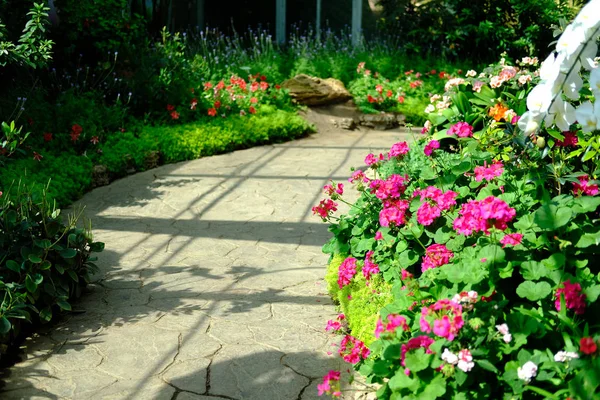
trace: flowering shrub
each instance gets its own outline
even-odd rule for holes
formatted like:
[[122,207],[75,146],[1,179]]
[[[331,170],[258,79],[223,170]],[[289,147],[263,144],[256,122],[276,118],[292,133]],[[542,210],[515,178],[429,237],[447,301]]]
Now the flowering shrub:
[[357,77],[348,88],[354,97],[355,102],[361,111],[369,113],[384,111],[405,113],[408,122],[417,123],[424,123],[424,116],[421,105],[426,104],[431,94],[442,90],[450,76],[447,72],[433,70],[423,73],[410,70],[405,72],[392,81],[385,78],[377,72],[366,69],[366,62],[360,62],[357,68]]
[[[571,86],[559,84],[553,104],[548,98],[548,111],[558,102],[566,113],[531,111],[538,95],[532,85],[538,82],[537,72],[526,72],[536,60],[524,59],[514,68],[503,62],[493,67],[477,87],[469,80],[479,74],[469,71],[464,82],[448,85],[446,95],[434,100],[448,103],[446,108],[434,105],[424,137],[409,145],[410,151],[397,157],[395,152],[366,158],[370,173],[355,173],[351,179],[360,195],[348,215],[328,216],[333,237],[323,250],[333,256],[326,278],[329,283],[335,269],[343,278],[348,300],[334,290],[346,317],[350,336],[361,331],[361,340],[369,346],[369,358],[351,360],[360,373],[376,386],[378,398],[594,398],[600,396],[600,384],[594,371],[600,369],[598,319],[600,287],[597,276],[600,271],[595,259],[600,251],[598,216],[597,158],[582,156],[579,143],[585,140],[587,151],[594,151],[588,141],[597,139],[597,127],[586,134],[586,119],[568,121],[568,94]],[[380,278],[389,286],[390,302],[378,307],[376,319],[360,316],[360,329],[350,306],[358,293]],[[577,28],[577,23],[600,26],[586,6],[567,35]],[[352,277],[331,266],[339,259],[356,261]],[[374,262],[380,271],[363,280],[362,270]],[[583,36],[592,40],[575,47],[582,50],[594,43],[598,32]],[[539,72],[544,86],[552,84],[545,80],[546,62]],[[529,106],[529,114],[522,117],[527,122],[516,124]],[[538,121],[537,128],[531,131],[531,121]],[[558,74],[564,80],[568,72]]]

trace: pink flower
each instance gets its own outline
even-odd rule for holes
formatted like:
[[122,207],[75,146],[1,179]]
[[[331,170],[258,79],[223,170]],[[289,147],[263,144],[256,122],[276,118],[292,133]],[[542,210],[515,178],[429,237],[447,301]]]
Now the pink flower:
[[467,123],[465,122],[458,122],[450,127],[447,132],[448,135],[456,135],[463,138],[465,137],[469,137],[473,136],[473,127]]
[[436,206],[434,206],[427,202],[426,202],[421,205],[417,211],[417,222],[425,226],[431,225],[435,219],[441,216],[441,210]]
[[356,258],[348,257],[342,263],[339,268],[338,275],[338,279],[337,283],[338,283],[340,289],[349,284],[356,273],[357,263]]
[[369,279],[370,281],[371,276],[378,274],[379,272],[378,264],[373,263],[372,258],[372,257],[374,253],[373,251],[368,251],[365,258],[364,265],[362,269],[363,274],[368,282]]
[[338,182],[337,186],[333,186],[336,185],[332,182],[331,184],[328,184],[323,187],[325,194],[335,199],[340,196],[343,195],[343,184]]
[[486,162],[484,162],[484,166],[478,166],[474,168],[475,177],[476,181],[480,182],[484,179],[490,181],[497,177],[501,176],[504,170],[503,165],[501,161],[496,161],[488,167]]
[[427,332],[431,332],[431,326],[429,319],[433,318],[433,333],[450,341],[452,341],[464,325],[464,321],[462,317],[462,306],[454,301],[447,299],[437,300],[436,303],[428,307],[423,307],[421,312],[420,325],[422,331]]
[[405,269],[402,269],[401,274],[401,278],[404,280],[409,279],[413,277],[413,274],[412,274]]
[[519,245],[522,241],[523,235],[519,233],[514,233],[512,234],[506,234],[500,241],[501,244],[503,244],[503,248],[507,246],[507,245],[514,246]]
[[463,371],[468,372],[475,366],[471,352],[467,349],[463,349],[459,351],[458,356],[458,362],[457,367]]
[[477,92],[479,93],[484,84],[484,82],[480,81],[477,81],[473,82],[473,91]]
[[379,231],[377,231],[375,235],[375,240],[383,240],[383,236],[381,232]]
[[394,144],[391,148],[389,152],[389,157],[398,157],[407,154],[409,151],[409,147],[407,143],[408,142],[399,142]]
[[373,154],[371,153],[367,155],[364,161],[366,165],[373,167],[377,166],[378,162],[385,160],[383,154],[380,154],[379,157],[377,157]]
[[436,140],[432,140],[425,146],[424,150],[424,154],[428,156],[431,156],[434,150],[440,148],[440,143]]
[[339,382],[342,374],[338,371],[330,370],[323,378],[323,382],[317,385],[319,397],[325,394],[331,394],[335,397],[339,397],[339,395],[335,395],[340,392],[340,386]]
[[384,206],[379,215],[379,222],[382,227],[395,226],[397,227],[403,225],[406,221],[406,212],[409,208],[410,204],[407,200],[398,200],[394,201],[385,201]]
[[434,339],[427,336],[422,335],[411,339],[405,344],[401,345],[401,365],[405,367],[405,358],[408,351],[414,350],[420,348],[425,348],[427,354],[431,354],[433,352],[428,348],[434,343]]
[[329,320],[328,321],[325,330],[329,332],[330,331],[336,332],[341,330],[342,326],[340,322],[339,321]]
[[362,359],[368,358],[370,351],[365,345],[362,341],[347,334],[342,340],[340,344],[339,354],[346,362],[354,364],[358,363]]
[[500,199],[492,196],[490,196],[481,201],[471,200],[467,203],[462,205],[459,215],[454,221],[453,225],[458,234],[469,235],[475,232],[483,232],[489,235],[489,230],[493,227],[502,230],[507,229],[507,223],[511,221],[516,215],[515,209],[509,207],[507,203]]
[[407,323],[406,318],[400,315],[396,314],[389,314],[386,319],[388,323],[384,325],[382,319],[380,318],[377,323],[375,333],[375,337],[379,338],[381,334],[385,332],[389,332],[393,333],[398,327],[402,327],[403,331],[407,331],[410,329]]
[[426,249],[426,253],[422,261],[422,266],[421,268],[423,272],[429,269],[436,268],[448,264],[454,256],[453,252],[447,249],[446,245],[440,244],[433,244]]
[[595,196],[599,193],[598,184],[589,184],[589,178],[587,174],[582,176],[578,177],[579,183],[573,183],[573,191],[574,195],[578,196],[583,194],[591,196]]
[[352,173],[351,177],[347,180],[351,183],[361,182],[365,183],[369,182],[369,180],[366,176],[364,172],[361,170],[357,170]]
[[561,302],[561,295],[563,295],[565,300],[565,304],[568,309],[573,309],[576,315],[580,315],[585,312],[586,304],[585,302],[586,296],[582,291],[581,287],[579,283],[572,283],[568,280],[562,283],[563,287],[557,289],[555,296],[556,297],[555,304],[556,309],[560,312]]
[[337,211],[338,204],[330,199],[322,199],[319,205],[312,207],[313,214],[318,214],[325,222],[330,217],[333,212]]
[[371,181],[369,186],[371,190],[371,193],[375,194],[378,199],[382,200],[398,198],[403,194],[406,189],[407,184],[409,180],[408,175],[403,176],[395,174],[388,177],[385,181],[379,179]]

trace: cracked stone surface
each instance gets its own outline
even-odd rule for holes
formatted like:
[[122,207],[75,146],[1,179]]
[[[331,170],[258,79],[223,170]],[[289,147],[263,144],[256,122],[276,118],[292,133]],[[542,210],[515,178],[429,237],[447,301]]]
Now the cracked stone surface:
[[[366,153],[386,151],[395,141],[408,139],[407,131],[346,131],[333,127],[329,121],[337,114],[331,109],[312,109],[306,117],[318,126],[319,133],[293,142],[255,148],[162,167],[125,178],[90,192],[80,201],[94,225],[95,239],[107,243],[98,263],[101,271],[74,309],[85,311],[68,315],[25,341],[21,361],[2,373],[1,399],[133,399],[214,400],[219,399],[302,400],[317,399],[316,385],[329,369],[348,369],[334,353],[338,338],[322,329],[337,314],[323,282],[327,258],[319,249],[328,239],[327,225],[312,215],[311,209],[322,197],[321,187],[330,179],[345,182],[352,166],[361,166]],[[354,386],[347,388],[344,399],[366,399],[372,397]]]

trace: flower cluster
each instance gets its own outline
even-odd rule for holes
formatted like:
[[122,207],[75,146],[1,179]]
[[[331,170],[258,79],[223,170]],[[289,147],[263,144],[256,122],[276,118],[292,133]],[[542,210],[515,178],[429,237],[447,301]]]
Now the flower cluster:
[[465,122],[459,122],[454,124],[448,129],[447,133],[450,137],[451,136],[455,135],[462,138],[468,137],[472,137],[473,135],[473,126]]
[[336,333],[341,331],[343,329],[343,325],[342,324],[345,319],[345,315],[342,313],[337,316],[336,320],[328,320],[327,323],[325,330],[328,332],[332,332]]
[[363,342],[350,335],[346,335],[342,340],[340,344],[339,353],[343,360],[354,365],[360,361],[369,357],[370,351]]
[[324,192],[327,196],[331,197],[332,200],[335,200],[342,196],[344,191],[344,187],[342,183],[338,183],[337,185],[333,182],[329,184],[327,184],[323,187],[324,191]]
[[334,200],[328,199],[324,199],[320,201],[319,205],[312,207],[313,214],[317,215],[317,214],[321,217],[323,221],[327,221],[333,212],[337,211],[338,204],[333,201]]
[[343,262],[339,267],[338,280],[337,282],[340,288],[340,289],[349,284],[356,273],[357,269],[357,262],[356,258],[348,257]]
[[[428,336],[422,335],[409,339],[407,343],[401,345],[401,365],[405,367],[406,366],[405,362],[406,352],[413,350],[420,348],[424,348],[427,354],[431,354],[434,353],[430,350],[430,346],[434,343],[434,339],[433,339]],[[405,373],[408,375],[411,371],[405,370]]]
[[504,323],[505,324],[496,325],[496,328],[500,335],[502,335],[502,340],[506,343],[510,343],[512,339],[512,336],[509,331],[508,325]]
[[441,216],[442,211],[446,211],[452,208],[456,203],[457,192],[449,191],[444,192],[440,189],[433,186],[430,186],[421,190],[416,190],[413,194],[413,196],[420,196],[421,201],[423,202],[417,211],[417,222],[425,226],[431,225],[437,218]]
[[374,252],[372,251],[368,251],[365,258],[364,263],[362,270],[362,272],[364,276],[367,281],[371,279],[371,277],[379,273],[379,269],[378,264],[374,263],[372,259]]
[[329,394],[334,397],[341,397],[340,381],[341,375],[340,371],[330,370],[323,378],[323,382],[317,385],[318,395],[321,396],[324,394]]
[[537,375],[538,368],[536,364],[531,361],[527,361],[523,366],[517,368],[517,374],[518,378],[528,383]]
[[561,309],[561,296],[564,297],[565,304],[567,308],[574,310],[575,314],[581,315],[585,312],[586,302],[585,304],[586,295],[582,291],[580,283],[572,283],[568,280],[563,282],[561,287],[558,288],[555,295],[555,307],[559,312]]
[[504,164],[500,161],[496,161],[488,166],[486,161],[483,166],[479,166],[475,167],[474,172],[475,176],[475,180],[479,182],[483,180],[491,181],[495,178],[500,177],[504,171]]
[[513,233],[509,234],[506,234],[500,241],[500,242],[503,246],[501,247],[505,248],[507,246],[516,246],[520,244],[521,244],[523,238],[523,234],[519,233]]
[[457,294],[451,300],[459,304],[463,307],[463,310],[469,310],[473,309],[473,305],[479,300],[478,292],[472,290],[470,291],[464,291]]
[[[462,313],[462,306],[454,301],[447,299],[442,299],[428,307],[423,307],[421,311],[420,324],[421,331],[428,333],[432,332],[439,337],[443,337],[450,341],[454,339],[464,324]],[[433,329],[429,320],[433,318]]]
[[385,325],[381,318],[378,319],[376,326],[375,333],[375,337],[378,338],[384,333],[394,333],[399,326],[405,331],[409,331],[410,329],[408,325],[405,317],[397,314],[389,314],[386,318],[386,322]]
[[461,349],[457,355],[453,353],[446,348],[442,354],[441,357],[442,360],[451,365],[455,365],[461,370],[465,372],[469,372],[475,366],[471,352],[467,349]]
[[429,269],[436,268],[449,263],[454,256],[453,252],[447,249],[446,245],[440,244],[434,244],[427,247],[426,252],[423,258],[421,268],[423,272]]
[[476,232],[483,232],[487,234],[492,227],[502,230],[507,229],[507,223],[511,221],[516,215],[515,209],[509,207],[507,203],[500,199],[492,196],[490,196],[480,201],[476,200],[471,200],[467,203],[462,205],[458,218],[456,218],[453,224],[455,230],[460,234],[468,236]]
[[599,193],[599,189],[598,184],[591,184],[588,175],[584,175],[579,177],[578,176],[579,183],[573,183],[573,193],[578,196],[583,195],[594,196]]
[[407,143],[408,142],[402,141],[404,142],[399,142],[394,144],[391,148],[388,154],[388,158],[395,157],[400,157],[408,153],[409,151],[409,147]]

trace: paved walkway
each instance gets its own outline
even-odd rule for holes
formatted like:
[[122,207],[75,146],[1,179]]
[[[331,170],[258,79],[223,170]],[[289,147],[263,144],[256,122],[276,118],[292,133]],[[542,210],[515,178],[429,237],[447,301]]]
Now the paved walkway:
[[397,131],[341,131],[332,127],[329,114],[310,111],[309,118],[320,126],[320,133],[295,142],[256,148],[163,167],[137,174],[92,191],[81,200],[94,224],[96,239],[107,243],[99,262],[102,273],[76,307],[86,312],[73,314],[27,341],[23,360],[5,373],[1,399],[208,399],[306,400],[317,398],[316,385],[327,370],[340,367],[339,358],[327,355],[336,339],[323,331],[326,321],[335,316],[335,308],[327,295],[323,279],[327,258],[319,249],[329,236],[327,226],[311,215],[311,208],[321,197],[321,188],[329,179],[346,180],[351,166],[360,165],[367,152],[386,149],[402,135]]

